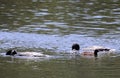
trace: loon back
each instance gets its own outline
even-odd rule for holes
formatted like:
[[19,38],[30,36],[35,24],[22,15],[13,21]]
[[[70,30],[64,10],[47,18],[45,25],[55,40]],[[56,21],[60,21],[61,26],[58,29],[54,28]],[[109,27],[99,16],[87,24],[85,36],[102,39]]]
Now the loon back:
[[98,52],[105,51],[110,51],[110,49],[105,48],[103,49],[95,49],[94,52],[94,56],[97,57],[98,56]]

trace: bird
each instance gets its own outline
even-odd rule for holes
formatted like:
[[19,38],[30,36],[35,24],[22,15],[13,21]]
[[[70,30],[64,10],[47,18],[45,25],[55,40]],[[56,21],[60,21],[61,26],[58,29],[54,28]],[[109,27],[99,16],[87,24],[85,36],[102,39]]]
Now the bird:
[[74,43],[72,46],[72,51],[76,54],[78,54],[86,56],[91,56],[98,57],[98,53],[101,53],[99,52],[104,53],[110,53],[115,51],[115,49],[106,48],[101,46],[96,46],[88,47],[83,49],[83,52],[79,52],[80,48],[80,45],[78,43]]
[[46,55],[39,52],[17,52],[16,50],[12,49],[7,51],[6,50],[6,55],[13,56],[18,56],[23,57],[21,56],[30,57],[48,57],[50,55]]

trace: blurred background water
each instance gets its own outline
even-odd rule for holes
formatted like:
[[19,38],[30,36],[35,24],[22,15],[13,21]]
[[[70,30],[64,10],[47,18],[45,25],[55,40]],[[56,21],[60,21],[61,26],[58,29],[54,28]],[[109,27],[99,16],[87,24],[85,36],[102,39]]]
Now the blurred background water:
[[[71,49],[71,45],[74,43],[78,43],[82,46],[80,47],[83,48],[89,46],[97,45],[104,46],[116,49],[119,54],[120,46],[120,6],[120,1],[118,0],[66,0],[62,1],[52,0],[10,0],[0,0],[0,52],[4,52],[9,49],[14,48],[12,49],[17,49],[19,51],[32,51],[41,52],[45,54],[56,55],[56,54],[60,55],[63,53],[69,52]],[[0,76],[3,78],[27,78],[25,77],[34,78],[86,78],[90,77],[95,78],[118,78],[120,77],[119,72],[120,74],[120,63],[119,59],[120,59],[119,55],[115,57],[107,57],[99,60],[89,59],[79,57],[68,59],[67,56],[60,58],[51,59],[43,60],[32,60],[18,59],[14,59],[14,62],[10,57],[4,58],[5,57],[0,57]]]

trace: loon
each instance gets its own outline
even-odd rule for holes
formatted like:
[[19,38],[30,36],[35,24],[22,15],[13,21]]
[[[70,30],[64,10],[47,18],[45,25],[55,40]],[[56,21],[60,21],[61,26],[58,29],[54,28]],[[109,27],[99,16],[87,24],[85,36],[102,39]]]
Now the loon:
[[[94,46],[86,48],[85,48],[82,50],[84,51],[79,54],[86,56],[91,56],[98,57],[98,53],[100,52],[107,53],[111,53],[115,51],[115,49],[106,48],[101,46]],[[76,52],[78,54],[80,49],[80,45],[76,43],[75,42],[72,46],[72,51]]]
[[38,52],[18,52],[15,50],[8,50],[6,53],[6,55],[15,56],[19,56],[32,57],[45,57],[50,55],[46,55]]

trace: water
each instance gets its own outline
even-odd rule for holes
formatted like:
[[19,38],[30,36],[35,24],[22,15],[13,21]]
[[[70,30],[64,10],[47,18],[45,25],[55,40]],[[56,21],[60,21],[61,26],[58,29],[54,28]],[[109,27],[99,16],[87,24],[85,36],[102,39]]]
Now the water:
[[28,51],[32,52],[33,51],[42,53],[48,55],[53,56],[55,57],[50,58],[28,59],[24,59],[8,57],[0,57],[0,76],[3,78],[89,78],[87,77],[96,78],[118,78],[120,77],[119,72],[120,74],[120,65],[119,61],[120,57],[119,55],[107,57],[100,58],[96,60],[97,59],[91,58],[84,58],[79,56],[73,57],[75,56],[72,57],[66,54],[67,53],[71,50],[71,45],[74,43],[78,43],[82,46],[80,47],[82,48],[95,45],[103,46],[116,49],[119,54],[120,51],[120,40],[119,36],[120,32],[120,5],[120,1],[118,0],[106,0],[108,1],[100,0],[67,0],[63,1],[41,0],[15,0],[17,1],[9,0],[4,0],[0,0],[0,52],[4,52],[9,49],[15,49],[18,51],[24,51],[22,52]]

